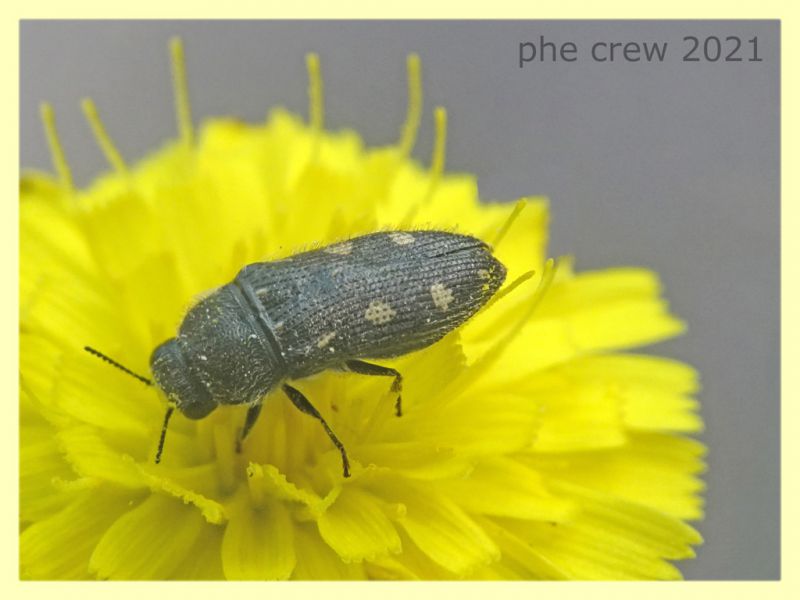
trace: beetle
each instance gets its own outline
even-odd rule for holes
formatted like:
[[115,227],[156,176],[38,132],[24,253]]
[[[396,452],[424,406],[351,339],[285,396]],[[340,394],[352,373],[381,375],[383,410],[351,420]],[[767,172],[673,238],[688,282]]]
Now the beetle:
[[168,422],[175,407],[189,419],[202,419],[221,405],[248,405],[245,421],[237,439],[237,451],[258,418],[264,397],[279,386],[297,409],[317,419],[341,454],[344,476],[350,476],[349,460],[344,446],[312,403],[289,382],[332,369],[372,376],[392,377],[391,391],[396,395],[395,410],[398,417],[402,414],[402,376],[397,370],[364,360],[397,357],[431,345],[468,320],[499,290],[507,272],[488,244],[472,236],[438,230],[392,230],[363,235],[274,261],[249,264],[241,269],[233,281],[211,292],[190,308],[180,324],[177,335],[156,347],[149,360],[153,381],[136,374],[91,347],[84,349],[163,392],[168,402],[155,461],[160,462]]

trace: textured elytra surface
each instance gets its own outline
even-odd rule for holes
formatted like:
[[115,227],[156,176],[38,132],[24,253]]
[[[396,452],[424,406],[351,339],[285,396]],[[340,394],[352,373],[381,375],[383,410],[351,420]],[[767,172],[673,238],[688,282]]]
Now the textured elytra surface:
[[[464,322],[492,296],[505,279],[505,268],[492,255],[487,245],[473,237],[437,231],[414,231],[371,234],[291,257],[282,261],[249,265],[237,276],[237,281],[251,286],[275,325],[275,335],[285,354],[290,376],[297,378],[339,365],[346,359],[394,357],[430,345]],[[493,276],[486,281],[478,274],[486,270]]]
[[[395,357],[430,345],[466,321],[487,302],[505,280],[506,270],[484,242],[470,236],[438,231],[396,231],[370,234],[295,255],[278,261],[251,264],[243,268],[234,281],[203,299],[188,312],[175,339],[188,373],[180,374],[162,362],[151,365],[160,384],[170,386],[168,378],[189,374],[204,387],[218,405],[257,401],[284,379],[299,379],[327,369],[342,367],[346,360]],[[159,375],[156,368],[173,371]]]

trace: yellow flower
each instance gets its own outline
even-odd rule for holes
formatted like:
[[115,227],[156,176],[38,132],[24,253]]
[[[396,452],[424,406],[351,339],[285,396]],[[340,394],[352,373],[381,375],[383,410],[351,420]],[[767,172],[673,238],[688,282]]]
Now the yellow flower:
[[[443,173],[445,112],[437,110],[437,144],[432,167],[426,171],[409,158],[421,109],[417,58],[409,58],[410,110],[398,145],[366,149],[356,132],[323,130],[321,80],[316,59],[310,56],[311,123],[274,109],[265,124],[249,125],[230,119],[208,120],[194,138],[185,90],[180,45],[172,46],[181,136],[134,167],[127,167],[104,131],[90,101],[83,105],[114,170],[82,190],[74,189],[49,109],[43,111],[59,177],[31,173],[21,181],[21,576],[34,579],[361,579],[365,578],[476,579],[641,579],[681,577],[671,560],[690,558],[701,537],[684,521],[700,518],[704,446],[684,436],[701,430],[695,399],[697,373],[681,363],[625,351],[682,332],[683,324],[668,313],[655,273],[635,267],[576,274],[565,260],[554,269],[546,260],[547,207],[543,199],[526,199],[515,206],[479,203],[474,177]],[[510,274],[496,301],[460,329],[427,349],[387,362],[405,375],[404,416],[396,418],[385,379],[330,372],[296,384],[318,407],[348,449],[354,475],[344,479],[339,455],[317,422],[296,410],[280,392],[267,396],[261,417],[238,455],[234,437],[243,420],[244,407],[222,408],[199,422],[173,416],[161,465],[153,461],[165,407],[158,393],[82,351],[84,344],[96,347],[137,372],[146,373],[151,349],[174,334],[186,308],[204,291],[229,281],[243,265],[370,231],[393,228],[440,228],[472,234],[491,242]]]

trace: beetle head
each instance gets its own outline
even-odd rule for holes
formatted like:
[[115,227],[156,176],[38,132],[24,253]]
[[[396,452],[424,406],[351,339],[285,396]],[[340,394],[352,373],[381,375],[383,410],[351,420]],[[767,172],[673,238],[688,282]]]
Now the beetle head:
[[168,399],[182,414],[191,419],[202,419],[215,409],[217,405],[210,393],[189,367],[175,338],[172,338],[158,346],[153,352],[150,359],[151,370],[157,387],[165,394]]

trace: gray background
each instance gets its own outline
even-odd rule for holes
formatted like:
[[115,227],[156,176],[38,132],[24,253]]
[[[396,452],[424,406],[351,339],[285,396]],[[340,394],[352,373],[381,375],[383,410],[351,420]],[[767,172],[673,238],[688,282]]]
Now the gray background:
[[[425,115],[415,154],[427,164],[433,137],[431,108],[441,103],[449,109],[448,169],[477,173],[482,198],[510,199],[529,194],[549,195],[553,213],[551,252],[575,254],[579,270],[638,263],[661,273],[673,308],[691,324],[687,336],[652,347],[653,352],[681,358],[697,366],[703,375],[704,442],[710,447],[706,519],[698,525],[706,540],[696,559],[681,566],[690,579],[779,579],[779,22],[740,22],[243,22],[25,22],[21,23],[21,165],[50,170],[50,162],[38,117],[38,102],[48,100],[56,107],[59,129],[77,182],[85,183],[106,166],[79,111],[78,99],[91,95],[123,155],[131,162],[175,133],[166,40],[175,33],[184,36],[195,121],[213,114],[232,114],[248,120],[262,120],[269,106],[280,104],[305,114],[307,104],[304,53],[313,49],[321,54],[326,86],[326,125],[359,129],[369,145],[394,141],[405,114],[405,54],[416,50],[424,61]],[[762,62],[684,63],[685,35],[757,37]],[[668,41],[667,59],[661,64],[591,62],[587,51],[595,41]],[[577,43],[580,54],[577,63],[538,63],[518,68],[518,43],[540,39]]]

